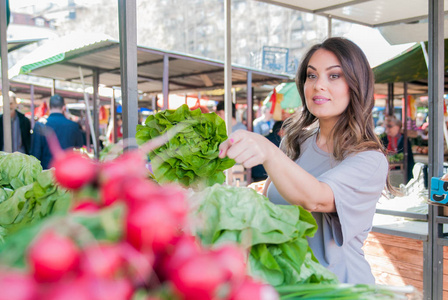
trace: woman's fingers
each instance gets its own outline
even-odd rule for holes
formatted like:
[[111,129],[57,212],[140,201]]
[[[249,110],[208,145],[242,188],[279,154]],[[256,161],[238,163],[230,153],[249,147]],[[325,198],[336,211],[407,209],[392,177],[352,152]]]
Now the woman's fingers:
[[221,144],[219,147],[220,152],[219,155],[220,158],[223,158],[229,155],[227,153],[230,147],[237,142],[241,141],[243,133],[239,133],[241,132],[239,131],[244,132],[244,130],[237,130],[229,136],[227,140],[222,143]]
[[262,164],[265,156],[262,149],[264,149],[262,145],[265,142],[263,141],[270,142],[263,137],[257,134],[246,131],[237,131],[229,136],[229,139],[222,143],[219,148],[220,152],[219,157],[223,158],[223,157],[227,156],[233,159],[238,163],[243,164],[247,168],[260,164]]

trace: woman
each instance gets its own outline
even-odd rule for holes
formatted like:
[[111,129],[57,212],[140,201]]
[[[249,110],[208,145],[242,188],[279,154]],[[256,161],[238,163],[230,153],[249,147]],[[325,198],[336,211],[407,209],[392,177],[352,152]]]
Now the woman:
[[[379,137],[384,146],[386,153],[390,155],[394,155],[400,153],[404,153],[404,146],[405,138],[402,132],[402,121],[398,119],[394,116],[388,116],[386,119],[386,123],[385,132]],[[407,171],[405,181],[406,184],[413,176],[413,170],[415,163],[413,156],[411,142],[408,138],[407,141]]]
[[293,116],[284,123],[285,135],[282,141],[281,150],[260,135],[249,132],[239,131],[232,133],[227,140],[220,145],[220,157],[228,156],[248,168],[261,163],[265,168],[269,176],[267,183],[267,196],[273,203],[300,205],[313,213],[318,225],[318,230],[314,237],[309,239],[309,244],[320,263],[336,274],[342,283],[362,283],[373,284],[375,280],[363,253],[362,246],[371,228],[376,205],[385,186],[391,187],[387,181],[388,163],[380,142],[374,132],[372,109],[374,105],[373,90],[374,80],[372,71],[364,54],[356,44],[344,38],[329,38],[321,44],[313,46],[305,56],[297,73],[296,82],[301,98],[305,99],[301,113]]

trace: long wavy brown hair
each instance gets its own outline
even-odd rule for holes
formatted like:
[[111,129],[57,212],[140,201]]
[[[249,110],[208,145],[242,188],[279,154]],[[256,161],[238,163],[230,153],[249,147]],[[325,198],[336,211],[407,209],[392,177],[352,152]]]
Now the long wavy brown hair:
[[[384,148],[374,131],[374,124],[372,114],[372,110],[374,106],[374,76],[365,54],[356,44],[347,39],[339,37],[327,38],[323,43],[314,45],[307,53],[303,59],[296,75],[296,84],[303,103],[302,111],[293,115],[284,122],[285,135],[282,142],[282,149],[291,159],[295,160],[300,156],[302,143],[315,133],[319,126],[318,119],[310,113],[306,104],[304,90],[304,85],[307,78],[307,68],[312,55],[319,49],[324,49],[335,54],[339,61],[350,92],[350,101],[345,111],[340,117],[332,130],[331,138],[334,146],[332,155],[339,162],[351,154],[369,150],[377,150],[385,153]],[[388,180],[387,184],[388,190],[391,186]]]

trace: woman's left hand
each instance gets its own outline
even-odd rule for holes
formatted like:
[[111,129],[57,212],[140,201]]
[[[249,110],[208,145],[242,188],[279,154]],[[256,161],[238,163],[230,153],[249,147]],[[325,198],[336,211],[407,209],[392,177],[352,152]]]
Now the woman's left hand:
[[220,152],[219,157],[223,158],[227,156],[232,159],[241,164],[246,168],[250,168],[260,164],[264,164],[269,158],[272,152],[277,150],[280,151],[275,145],[262,135],[244,130],[237,130],[229,136],[230,137],[219,146]]

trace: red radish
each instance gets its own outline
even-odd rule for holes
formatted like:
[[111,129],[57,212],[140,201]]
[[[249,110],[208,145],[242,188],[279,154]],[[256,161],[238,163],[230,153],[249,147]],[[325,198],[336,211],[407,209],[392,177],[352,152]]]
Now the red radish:
[[54,156],[51,166],[55,168],[54,173],[55,179],[62,187],[72,190],[76,190],[88,184],[93,182],[97,175],[97,166],[94,161],[86,157],[80,153],[68,150],[61,155]]
[[212,255],[216,260],[224,269],[226,273],[226,279],[234,281],[241,281],[245,278],[246,274],[246,256],[243,250],[236,245],[232,244],[225,244],[216,249],[212,251]]
[[85,248],[83,252],[81,257],[80,268],[82,273],[87,275],[91,275],[102,278],[114,278],[120,271],[124,265],[124,260],[121,246],[118,244],[102,244],[98,245],[95,245]]
[[188,211],[188,204],[186,200],[186,194],[177,187],[173,186],[164,186],[161,190],[160,196],[173,213],[175,214],[178,219],[180,224],[183,223],[183,219],[185,219],[187,215]]
[[133,288],[131,284],[128,280],[123,278],[114,280],[99,278],[95,278],[89,281],[89,291],[91,292],[91,296],[93,300],[126,300],[131,299],[133,292]]
[[173,249],[162,258],[160,264],[159,269],[157,270],[162,279],[169,279],[170,274],[177,269],[187,260],[192,257],[200,255],[202,251],[195,237],[188,235],[183,235],[173,244]]
[[30,246],[28,253],[28,259],[33,271],[34,278],[39,282],[54,282],[60,280],[65,275],[77,267],[79,260],[79,251],[73,241],[66,237],[61,236],[51,231],[46,231]]
[[89,280],[84,277],[79,277],[72,280],[66,281],[62,281],[48,286],[48,291],[41,295],[40,295],[39,299],[52,300],[95,300],[92,295],[89,285]]
[[126,269],[125,271],[126,277],[132,281],[136,285],[145,284],[153,271],[154,257],[152,253],[143,253],[137,250],[132,246],[126,242],[122,242],[120,245],[123,257],[126,263],[125,265]]
[[276,300],[280,299],[278,294],[276,290],[270,285],[255,281],[255,280],[247,276],[244,281],[236,284],[233,288],[230,293],[229,300],[245,300],[249,299],[254,300]]
[[37,294],[37,285],[33,278],[26,274],[15,272],[8,272],[0,275],[0,300],[32,300],[36,298]]
[[102,183],[100,189],[101,199],[102,203],[106,206],[108,206],[114,203],[119,200],[123,200],[124,198],[124,191],[123,187],[125,182],[129,180],[130,182],[131,178],[117,177],[113,177]]
[[93,199],[82,199],[84,200],[77,201],[73,206],[71,209],[71,211],[80,211],[85,212],[92,213],[96,212],[100,210],[100,205]]
[[102,164],[100,173],[101,181],[105,182],[112,178],[127,178],[132,177],[143,178],[147,177],[148,173],[146,166],[146,161],[143,154],[140,151],[134,150],[126,152],[115,159]]
[[140,205],[137,209],[130,209],[126,219],[126,240],[138,250],[153,252],[163,251],[168,244],[178,235],[178,221],[167,205],[160,201],[155,201],[153,202],[149,202],[144,205]]
[[54,173],[55,178],[58,183],[65,188],[72,190],[78,189],[92,182],[96,179],[98,169],[96,163],[92,160],[78,152],[75,152],[71,150],[62,150],[56,135],[53,131],[47,130],[45,133],[48,144],[53,157],[50,166],[55,168]]
[[144,178],[137,178],[134,180],[129,180],[125,182],[123,187],[124,193],[124,197],[129,205],[134,207],[139,205],[143,203],[143,204],[154,199],[157,194],[162,188],[158,186],[154,183]]
[[226,273],[222,268],[209,253],[201,253],[203,254],[191,257],[187,260],[176,270],[170,275],[172,283],[173,283],[177,291],[183,296],[185,300],[208,300],[215,299],[218,289],[225,281]]

